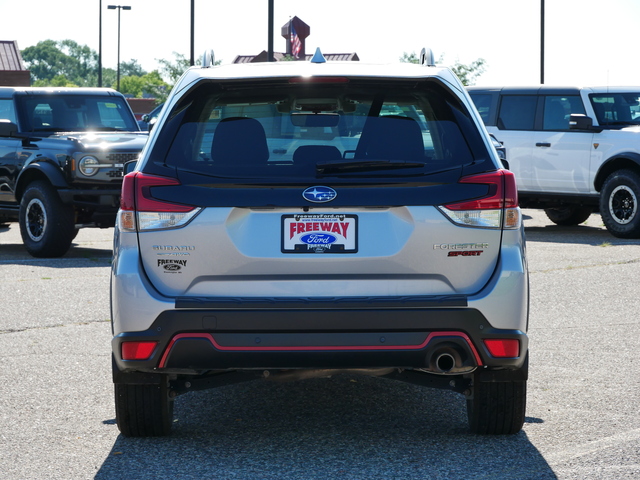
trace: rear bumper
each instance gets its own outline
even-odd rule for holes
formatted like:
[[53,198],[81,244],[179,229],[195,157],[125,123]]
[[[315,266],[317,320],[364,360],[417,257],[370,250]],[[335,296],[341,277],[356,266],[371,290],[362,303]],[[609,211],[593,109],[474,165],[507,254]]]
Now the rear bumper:
[[[118,369],[123,372],[145,372],[185,374],[200,374],[210,370],[316,368],[358,368],[381,367],[417,368],[435,371],[434,362],[439,355],[450,352],[456,360],[456,367],[450,373],[456,373],[479,367],[517,369],[522,367],[528,348],[528,337],[520,330],[494,329],[478,310],[466,307],[464,296],[441,300],[442,305],[435,307],[432,299],[404,297],[396,299],[335,299],[311,302],[302,309],[303,300],[254,299],[255,304],[223,302],[217,301],[209,308],[168,310],[162,313],[148,330],[141,332],[129,332],[116,335],[112,342],[114,356]],[[490,355],[483,340],[496,338],[519,340],[519,356],[511,358],[497,358]],[[122,342],[158,342],[152,354],[147,360],[122,360]]]
[[[290,297],[272,298],[258,297],[168,298],[155,290],[145,275],[140,260],[136,235],[123,234],[116,228],[112,278],[112,322],[114,334],[112,348],[117,369],[123,373],[142,372],[198,375],[210,370],[386,367],[431,369],[432,355],[440,349],[454,348],[463,363],[488,370],[520,369],[524,364],[528,349],[527,339],[529,291],[522,230],[504,231],[500,258],[490,281],[478,292],[472,295],[373,297]],[[494,358],[483,343],[489,339],[516,339],[519,345],[519,354],[512,358]],[[122,342],[157,342],[152,353],[146,360],[122,360]]]

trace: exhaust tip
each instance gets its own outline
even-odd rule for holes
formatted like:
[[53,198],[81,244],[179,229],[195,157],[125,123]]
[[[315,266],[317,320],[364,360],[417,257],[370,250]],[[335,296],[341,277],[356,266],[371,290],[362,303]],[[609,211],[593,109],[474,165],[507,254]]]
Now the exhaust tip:
[[435,361],[435,365],[438,371],[442,373],[447,373],[454,369],[456,365],[456,360],[452,354],[446,353],[442,353],[438,355]]
[[449,337],[441,339],[438,339],[432,342],[426,352],[426,370],[432,373],[439,374],[463,374],[471,372],[477,368],[478,364],[475,359],[468,343],[463,339]]

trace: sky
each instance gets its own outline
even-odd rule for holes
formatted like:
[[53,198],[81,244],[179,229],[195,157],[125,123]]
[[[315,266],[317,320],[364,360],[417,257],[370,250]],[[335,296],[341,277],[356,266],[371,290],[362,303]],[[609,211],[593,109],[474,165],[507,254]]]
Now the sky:
[[[311,27],[305,51],[312,54],[318,46],[325,53],[357,53],[362,62],[396,63],[404,53],[419,53],[423,47],[431,48],[436,59],[443,58],[443,64],[470,63],[479,59],[486,60],[486,72],[475,80],[476,85],[531,85],[541,83],[541,0],[395,0],[391,2],[367,0],[274,0],[274,51],[285,52],[285,40],[280,34],[281,28],[295,15]],[[545,0],[545,50],[544,83],[550,85],[640,85],[640,63],[634,55],[640,32],[640,0]],[[99,47],[99,11],[102,2],[102,36],[103,66],[115,69],[117,64],[118,11],[106,9],[114,0],[0,0],[0,40],[16,40],[21,50],[45,40],[71,39],[96,51]],[[190,58],[191,0],[124,0],[120,5],[132,6],[130,11],[121,11],[121,61],[136,60],[147,72],[159,68],[158,59],[174,60],[173,51]],[[256,55],[268,47],[268,0],[195,0],[194,52],[198,59],[206,49],[214,49],[216,59],[230,64],[237,55]]]

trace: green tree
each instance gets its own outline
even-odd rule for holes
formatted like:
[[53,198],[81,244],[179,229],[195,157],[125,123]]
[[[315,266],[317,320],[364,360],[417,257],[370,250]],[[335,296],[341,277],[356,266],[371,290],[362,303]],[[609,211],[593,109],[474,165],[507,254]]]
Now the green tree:
[[417,64],[419,63],[419,59],[416,53],[414,52],[411,53],[403,52],[403,55],[400,57],[400,61],[404,63],[412,63]]
[[[97,86],[98,70],[98,54],[85,45],[80,45],[72,40],[44,40],[33,46],[28,47],[21,52],[26,66],[31,72],[33,86],[80,86],[93,87]],[[174,52],[174,60],[159,59],[160,69],[147,73],[135,59],[120,64],[120,89],[122,93],[136,97],[153,96],[160,102],[165,100],[172,86],[191,64],[184,55]],[[102,83],[104,87],[116,88],[117,79],[116,68],[102,68]],[[200,64],[201,58],[195,63]],[[222,62],[216,61],[216,66]],[[168,78],[169,83],[162,78]]]
[[133,59],[128,62],[121,62],[120,67],[121,77],[128,76],[137,76],[141,77],[149,73],[145,71],[138,62],[137,60]]
[[55,41],[51,40],[40,41],[36,46],[28,47],[21,52],[25,65],[31,72],[32,81],[50,81],[57,75],[64,74],[67,68],[67,65],[70,60],[60,49]]
[[68,58],[75,60],[70,65],[69,78],[79,85],[86,86],[97,85],[98,54],[92,50],[86,45],[80,45],[75,41],[67,39],[57,42],[61,50]]
[[34,46],[28,47],[21,52],[26,66],[31,72],[32,82],[52,82],[55,77],[62,75],[75,85],[82,86],[90,86],[95,85],[97,77],[97,56],[87,45],[80,45],[72,40],[65,40],[58,42],[51,40],[44,40]]
[[[190,60],[185,57],[184,55],[174,51],[173,53],[174,57],[173,61],[166,59],[155,59],[160,65],[160,72],[165,80],[171,85],[175,84],[182,75],[190,66]],[[202,59],[200,58],[195,59],[195,65],[202,65]],[[214,65],[221,65],[221,60],[215,60]]]
[[[116,69],[110,68],[103,68],[103,87],[110,88],[116,88],[117,82],[117,73]],[[97,81],[95,85],[97,87]]]
[[162,78],[158,70],[155,70],[142,77],[145,83],[143,93],[156,99],[157,104],[163,103],[166,99],[171,90],[172,86],[165,82]]
[[[464,86],[469,86],[474,84],[477,77],[486,71],[486,61],[480,58],[467,65],[461,63],[457,60],[450,68],[458,77]],[[400,59],[401,62],[408,63],[419,63],[419,58],[415,52],[410,53],[404,52]],[[436,63],[443,64],[444,62],[444,58],[442,54]]]
[[171,84],[175,84],[182,75],[190,66],[190,60],[186,59],[185,55],[179,53],[174,51],[173,53],[174,57],[173,61],[166,59],[155,59],[160,65],[160,71],[164,78]]
[[33,87],[77,87],[79,86],[70,81],[63,75],[56,75],[53,79],[49,80],[39,80],[33,83]]
[[[59,76],[65,77],[69,85],[93,87],[97,86],[98,72],[98,54],[85,45],[80,45],[72,40],[63,40],[58,42],[51,40],[44,40],[34,46],[28,47],[21,52],[27,68],[31,71],[32,83],[37,86],[61,86],[61,80],[57,79],[54,84],[54,79]],[[121,62],[121,77],[132,76],[144,77],[147,73],[140,65],[137,60],[133,59],[127,62]],[[116,83],[116,69],[103,68],[103,86],[114,88]]]
[[136,76],[132,75],[120,78],[120,91],[125,95],[140,98],[147,96],[153,97],[160,103],[165,100],[170,90],[170,86],[163,81],[158,71],[154,71],[142,76]]
[[467,65],[459,63],[458,61],[451,67],[452,71],[458,76],[462,83],[466,86],[474,85],[476,78],[486,71],[486,60],[480,58]]
[[142,98],[143,94],[144,84],[142,77],[136,76],[126,76],[120,78],[120,92],[127,96],[131,96],[137,98]]

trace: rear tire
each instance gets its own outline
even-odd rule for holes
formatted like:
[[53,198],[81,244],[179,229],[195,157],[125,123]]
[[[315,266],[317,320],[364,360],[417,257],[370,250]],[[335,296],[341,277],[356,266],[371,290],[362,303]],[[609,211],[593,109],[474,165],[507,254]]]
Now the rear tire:
[[548,208],[544,210],[548,218],[554,223],[561,226],[571,226],[578,225],[586,221],[593,212],[593,207],[575,206],[568,206],[570,207]]
[[19,220],[21,234],[25,248],[33,257],[44,258],[59,257],[65,254],[70,248],[75,228],[73,207],[62,202],[54,188],[47,181],[35,181],[27,186],[20,203]]
[[604,223],[608,231],[613,235],[619,238],[640,238],[640,176],[634,171],[625,169],[614,172],[604,182],[600,197],[600,212]]
[[474,382],[472,398],[467,399],[467,408],[469,424],[472,433],[479,434],[501,435],[518,433],[522,428],[525,419],[526,399],[526,381],[492,382]]
[[124,436],[131,437],[166,436],[170,433],[173,419],[173,406],[174,402],[169,396],[168,380],[164,377],[160,385],[143,385],[115,384],[115,399],[116,419],[119,430]]

